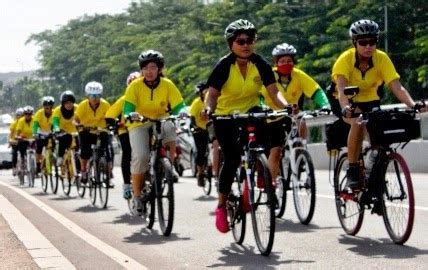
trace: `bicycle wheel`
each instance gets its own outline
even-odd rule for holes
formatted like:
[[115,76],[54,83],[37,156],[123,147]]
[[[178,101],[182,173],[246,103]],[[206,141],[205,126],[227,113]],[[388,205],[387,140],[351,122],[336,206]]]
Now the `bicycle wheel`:
[[204,174],[204,187],[203,185],[204,194],[208,196],[210,195],[212,187],[212,170],[211,166],[209,166],[205,169]]
[[244,240],[245,236],[246,228],[246,214],[242,208],[242,204],[243,196],[241,196],[242,192],[239,173],[237,174],[232,184],[231,191],[228,198],[227,204],[227,208],[229,225],[231,229],[234,239],[237,244],[242,244]]
[[28,177],[28,187],[34,187],[34,184],[36,172],[36,163],[35,158],[32,154],[29,159],[29,165],[27,177]]
[[169,236],[172,230],[173,223],[174,219],[174,191],[173,187],[171,161],[167,158],[163,157],[158,160],[157,165],[157,177],[155,186],[156,188],[156,194],[158,209],[158,215],[160,227],[162,232],[164,236]]
[[414,196],[411,176],[407,165],[403,157],[397,153],[393,152],[388,155],[387,163],[385,167],[385,171],[382,204],[384,221],[388,234],[395,244],[402,244],[406,242],[410,236],[413,228],[414,216]]
[[316,195],[316,185],[314,169],[313,163],[309,153],[304,149],[296,149],[296,164],[297,174],[293,179],[293,195],[295,210],[300,222],[305,225],[309,224],[313,216],[315,207]]
[[58,165],[57,167],[56,164],[56,160],[54,158],[54,175],[55,176],[51,177],[51,189],[53,194],[56,194],[58,189],[59,175]]
[[62,188],[65,195],[69,196],[71,189],[71,178],[70,165],[71,167],[70,160],[67,158],[66,158],[61,169],[63,170],[60,177],[61,178]]
[[17,163],[16,167],[19,168],[17,173],[21,187],[22,186],[24,185],[25,171],[25,163],[21,157],[21,156],[18,152],[18,156]]
[[364,209],[359,202],[354,199],[354,196],[347,196],[347,191],[344,190],[347,178],[346,177],[346,171],[348,166],[348,162],[347,153],[345,153],[340,157],[335,170],[334,180],[335,196],[335,203],[338,216],[341,225],[343,229],[347,234],[352,235],[356,235],[359,231],[361,227],[363,221],[364,215]]
[[106,208],[107,207],[109,192],[110,179],[110,175],[107,161],[105,157],[100,157],[100,158],[98,162],[98,173],[99,181],[100,181],[98,185],[100,200],[102,208]]
[[152,229],[154,224],[155,218],[156,198],[155,191],[153,188],[153,184],[151,183],[151,179],[146,178],[151,176],[146,175],[145,184],[146,187],[151,187],[147,199],[143,204],[143,212],[145,216],[145,219],[147,223],[147,227],[148,229]]
[[44,157],[41,163],[41,185],[42,191],[46,193],[48,188],[48,184],[52,181],[52,175],[49,175],[49,171],[47,167],[47,160],[45,160],[49,157],[45,158]]
[[275,196],[276,200],[275,211],[275,215],[277,218],[281,218],[285,212],[287,199],[287,192],[289,189],[290,185],[291,173],[291,169],[289,165],[289,159],[284,159],[281,161],[282,163],[280,170],[281,175],[275,179]]
[[93,205],[95,205],[96,201],[97,191],[97,184],[99,183],[96,165],[93,161],[94,160],[90,160],[88,163],[88,181],[87,179],[89,186],[89,197],[92,204]]
[[275,225],[275,202],[271,177],[266,156],[263,154],[257,154],[256,160],[254,162],[250,167],[252,172],[250,181],[252,188],[250,194],[251,210],[251,214],[254,234],[257,246],[262,255],[267,256],[270,254],[274,241]]

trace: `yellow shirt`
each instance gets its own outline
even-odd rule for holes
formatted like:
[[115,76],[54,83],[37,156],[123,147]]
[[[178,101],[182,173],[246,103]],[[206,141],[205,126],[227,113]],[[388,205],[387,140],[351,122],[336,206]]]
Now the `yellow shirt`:
[[15,119],[10,125],[9,130],[10,128],[9,140],[11,141],[15,141],[16,133],[16,131],[17,123],[19,119]]
[[35,114],[33,118],[33,123],[38,122],[39,127],[38,131],[45,132],[45,133],[53,131],[52,130],[52,125],[53,113],[48,119],[46,116],[44,110],[44,108],[40,108]]
[[75,115],[79,120],[82,125],[86,127],[93,127],[106,128],[105,114],[110,107],[110,104],[105,100],[101,98],[98,108],[95,110],[92,109],[89,103],[89,99],[86,99],[80,103],[75,111]]
[[[116,119],[120,116],[121,116],[120,122],[123,123],[124,123],[123,113],[123,109],[125,101],[125,96],[122,96],[112,105],[111,106],[106,113],[105,118],[109,118]],[[127,131],[126,127],[123,125],[118,129],[118,133],[121,134],[126,133]]]
[[392,81],[400,78],[399,74],[397,73],[393,64],[387,54],[379,50],[374,51],[369,68],[364,75],[359,68],[356,59],[356,52],[355,48],[351,48],[340,55],[333,67],[332,75],[332,79],[335,83],[339,74],[343,76],[348,80],[348,86],[359,86],[359,93],[352,99],[356,102],[367,102],[381,99],[380,98],[377,93],[378,87],[383,83],[388,84]]
[[[299,104],[299,99],[304,95],[309,98],[313,96],[316,90],[320,88],[319,84],[314,80],[307,74],[301,70],[294,67],[291,73],[291,79],[288,83],[288,85],[279,82],[279,76],[277,72],[274,72],[277,83],[276,83],[278,90],[282,93],[286,100],[290,104]],[[281,109],[276,106],[273,102],[264,86],[262,89],[262,94],[265,100],[265,104],[275,111]],[[273,69],[276,71],[276,68]]]
[[205,130],[206,128],[207,120],[202,120],[200,113],[202,112],[204,108],[204,104],[200,97],[198,97],[194,99],[190,107],[190,108],[189,112],[191,116],[195,118],[195,122],[196,126]]
[[16,130],[16,136],[20,136],[24,138],[29,139],[33,138],[32,131],[33,117],[30,122],[26,122],[26,121],[25,117],[23,117],[18,120]]
[[[68,119],[64,118],[61,112],[61,105],[55,108],[53,112],[53,119],[57,118],[59,122],[59,129],[69,134],[77,133],[76,127],[73,125],[74,115]],[[75,105],[74,103],[74,111],[76,111],[77,107],[76,103]]]
[[[173,82],[167,78],[161,77],[159,85],[154,89],[149,88],[144,82],[144,77],[140,77],[136,79],[127,87],[125,95],[125,101],[135,106],[135,112],[136,112],[145,117],[153,119],[160,119],[169,116],[168,107],[173,108],[184,101],[180,92]],[[130,130],[143,124],[138,122],[129,123],[128,130]]]

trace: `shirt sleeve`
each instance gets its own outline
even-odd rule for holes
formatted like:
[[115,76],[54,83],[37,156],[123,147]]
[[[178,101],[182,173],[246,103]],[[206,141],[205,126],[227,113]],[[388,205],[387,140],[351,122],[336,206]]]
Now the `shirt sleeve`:
[[267,61],[260,56],[256,54],[254,54],[251,60],[253,61],[253,62],[256,66],[259,72],[262,81],[264,86],[268,86],[276,82],[274,73],[271,66],[267,63]]
[[387,85],[392,81],[396,79],[399,79],[400,77],[395,68],[391,60],[387,54],[383,54],[383,60],[381,64],[382,68],[380,69],[382,73],[383,78],[386,85]]
[[230,72],[230,66],[233,62],[233,58],[231,54],[230,54],[220,59],[220,60],[216,65],[208,78],[207,83],[207,85],[212,87],[219,91],[220,91],[227,80]]
[[176,107],[182,103],[183,103],[183,99],[181,94],[177,87],[176,88],[175,84],[170,81],[168,81],[168,101],[171,106],[172,110],[176,109],[174,108]]
[[353,67],[351,59],[348,56],[350,55],[349,52],[346,52],[339,56],[339,57],[335,63],[332,70],[332,79],[335,83],[336,81],[338,76],[341,75],[345,77],[348,81],[350,80],[351,70]]

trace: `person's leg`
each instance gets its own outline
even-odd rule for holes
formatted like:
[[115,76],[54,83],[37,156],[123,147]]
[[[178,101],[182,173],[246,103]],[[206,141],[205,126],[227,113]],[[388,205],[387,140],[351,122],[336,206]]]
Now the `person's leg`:
[[131,172],[130,172],[131,152],[131,148],[129,136],[129,133],[125,132],[127,133],[124,133],[119,135],[119,139],[121,146],[122,150],[121,167],[124,184],[130,184]]
[[[176,138],[177,140],[176,128],[175,124],[171,121],[167,121],[163,123],[162,122],[162,127],[161,129],[162,133],[161,135],[163,144],[166,146],[169,151],[170,159],[172,163],[173,163],[176,157]],[[172,167],[172,172],[174,180],[174,181],[178,181],[179,176],[174,167],[173,165]]]
[[205,131],[200,131],[198,132],[193,134],[194,139],[197,152],[196,160],[195,161],[197,169],[197,177],[199,187],[204,185],[204,180],[203,176],[204,170],[204,166],[206,163],[206,159],[207,155],[206,154],[208,142],[208,133]]

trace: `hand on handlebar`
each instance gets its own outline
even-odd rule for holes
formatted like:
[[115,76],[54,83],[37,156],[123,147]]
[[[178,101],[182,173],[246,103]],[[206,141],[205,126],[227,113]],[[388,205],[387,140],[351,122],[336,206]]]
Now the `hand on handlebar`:
[[425,103],[422,99],[421,101],[417,101],[413,107],[413,109],[414,109],[419,112],[424,112],[428,111],[428,108],[427,108]]
[[132,121],[139,121],[141,117],[139,113],[137,112],[131,112],[129,115],[129,119]]
[[350,105],[346,105],[343,109],[342,107],[342,116],[346,118],[352,118],[355,109]]
[[200,113],[201,119],[205,121],[208,121],[210,116],[214,113],[210,110],[212,109],[208,107],[209,108],[206,108],[202,111]]

